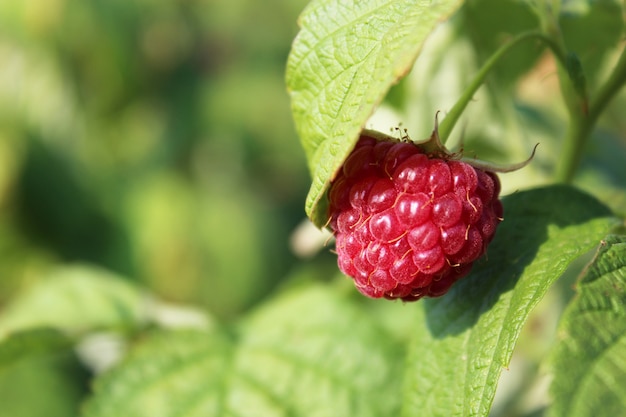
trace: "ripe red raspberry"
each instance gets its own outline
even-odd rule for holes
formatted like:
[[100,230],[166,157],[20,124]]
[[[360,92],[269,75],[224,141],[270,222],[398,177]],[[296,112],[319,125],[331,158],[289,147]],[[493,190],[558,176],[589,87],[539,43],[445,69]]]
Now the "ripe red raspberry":
[[330,209],[330,227],[335,235],[339,269],[353,279],[359,291],[370,297],[415,301],[425,296],[434,297],[444,295],[453,283],[468,274],[474,261],[481,257],[494,236],[497,226],[502,219],[503,209],[499,200],[500,184],[495,173],[476,168],[465,162],[454,160],[449,153],[427,152],[416,144],[377,139],[362,135],[355,148],[332,183],[329,191]]

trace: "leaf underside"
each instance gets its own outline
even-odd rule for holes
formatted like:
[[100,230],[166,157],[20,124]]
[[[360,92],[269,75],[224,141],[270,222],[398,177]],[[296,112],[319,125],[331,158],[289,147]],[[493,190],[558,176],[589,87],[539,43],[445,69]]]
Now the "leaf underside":
[[461,0],[409,1],[405,0],[313,0],[300,17],[301,30],[295,40],[288,60],[286,76],[288,89],[291,95],[292,111],[298,133],[305,151],[312,178],[312,184],[305,205],[306,213],[319,228],[327,222],[325,193],[331,180],[354,146],[368,118],[391,86],[410,70],[425,40],[439,22],[451,15],[462,4]]

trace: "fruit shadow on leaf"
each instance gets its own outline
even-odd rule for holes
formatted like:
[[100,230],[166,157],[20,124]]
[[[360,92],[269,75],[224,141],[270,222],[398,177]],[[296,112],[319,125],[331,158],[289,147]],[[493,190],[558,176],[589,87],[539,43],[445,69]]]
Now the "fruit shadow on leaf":
[[[503,198],[505,220],[501,224],[485,256],[476,263],[470,275],[453,286],[449,293],[440,298],[425,300],[427,324],[432,335],[436,338],[443,338],[461,333],[474,326],[482,314],[490,311],[502,296],[513,289],[524,292],[530,305],[543,285],[529,285],[527,281],[522,285],[517,284],[527,268],[534,262],[544,262],[550,267],[559,262],[559,257],[565,257],[567,251],[576,249],[574,244],[570,249],[570,243],[563,242],[564,248],[557,246],[537,257],[539,248],[550,239],[548,230],[551,226],[561,229],[587,222],[595,218],[611,215],[610,211],[595,199],[571,187],[558,185],[516,193]],[[546,270],[545,282],[547,287],[557,276],[551,278]]]

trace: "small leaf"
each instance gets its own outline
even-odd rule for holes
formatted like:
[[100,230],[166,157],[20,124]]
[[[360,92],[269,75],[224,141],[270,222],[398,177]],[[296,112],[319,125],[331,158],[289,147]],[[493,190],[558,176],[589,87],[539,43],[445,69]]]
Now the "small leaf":
[[0,373],[6,366],[14,364],[17,361],[34,356],[61,351],[65,350],[72,346],[73,342],[70,338],[55,330],[47,328],[39,328],[14,333],[10,337],[0,340]]
[[125,415],[136,417],[249,416],[369,416],[396,415],[399,408],[400,373],[398,369],[403,355],[381,328],[363,318],[368,315],[362,310],[351,305],[336,292],[318,286],[301,291],[289,293],[271,302],[242,324],[238,337],[234,340],[224,332],[180,331],[159,332],[147,338],[122,363],[98,379],[94,396],[87,404],[84,416],[89,417],[115,417]]
[[[587,89],[587,84],[586,77],[581,64],[580,60],[576,54],[571,52],[566,55],[566,69],[570,83],[574,93],[572,98],[567,100],[568,103],[577,103],[577,108],[573,109],[577,112],[573,114],[587,114],[588,110],[588,103],[589,99]],[[569,92],[564,91],[564,94],[569,94]]]
[[136,326],[144,322],[147,299],[135,286],[115,275],[100,269],[80,266],[60,268],[19,297],[0,314],[0,340],[11,332],[38,327],[50,327],[75,332],[87,331],[105,327],[126,328]]
[[549,287],[564,271],[571,262],[594,247],[614,223],[609,211],[594,199],[574,189],[563,186],[555,186],[513,194],[503,199],[505,218],[489,248],[487,256],[476,265],[470,276],[455,285],[450,292],[442,298],[426,300],[420,313],[424,318],[414,330],[414,340],[408,356],[404,415],[453,416],[484,416],[488,415],[502,369],[508,366],[515,343],[530,312],[545,294]]
[[554,402],[549,414],[555,417],[612,416],[622,415],[626,409],[626,315],[626,237],[609,235],[602,243],[594,260],[585,273],[577,288],[579,294],[566,309],[560,326],[559,341],[551,355],[554,375],[551,391]]
[[292,101],[292,111],[298,132],[305,150],[313,181],[305,207],[307,214],[319,228],[327,221],[324,195],[331,179],[352,150],[369,116],[384,97],[388,89],[410,70],[426,38],[440,21],[444,20],[460,6],[462,0],[435,0],[427,2],[418,2],[406,0],[313,0],[300,17],[301,30],[294,42],[288,61],[286,78]]

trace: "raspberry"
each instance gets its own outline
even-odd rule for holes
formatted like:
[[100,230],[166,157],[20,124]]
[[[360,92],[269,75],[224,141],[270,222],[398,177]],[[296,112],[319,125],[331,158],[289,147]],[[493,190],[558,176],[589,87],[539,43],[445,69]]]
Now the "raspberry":
[[330,211],[329,225],[336,238],[339,270],[353,279],[358,290],[369,297],[414,301],[426,296],[437,297],[446,293],[452,284],[469,273],[473,263],[484,254],[503,215],[503,208],[499,200],[500,184],[496,173],[475,167],[459,160],[447,152],[430,152],[415,144],[374,138],[363,134],[329,189]]

